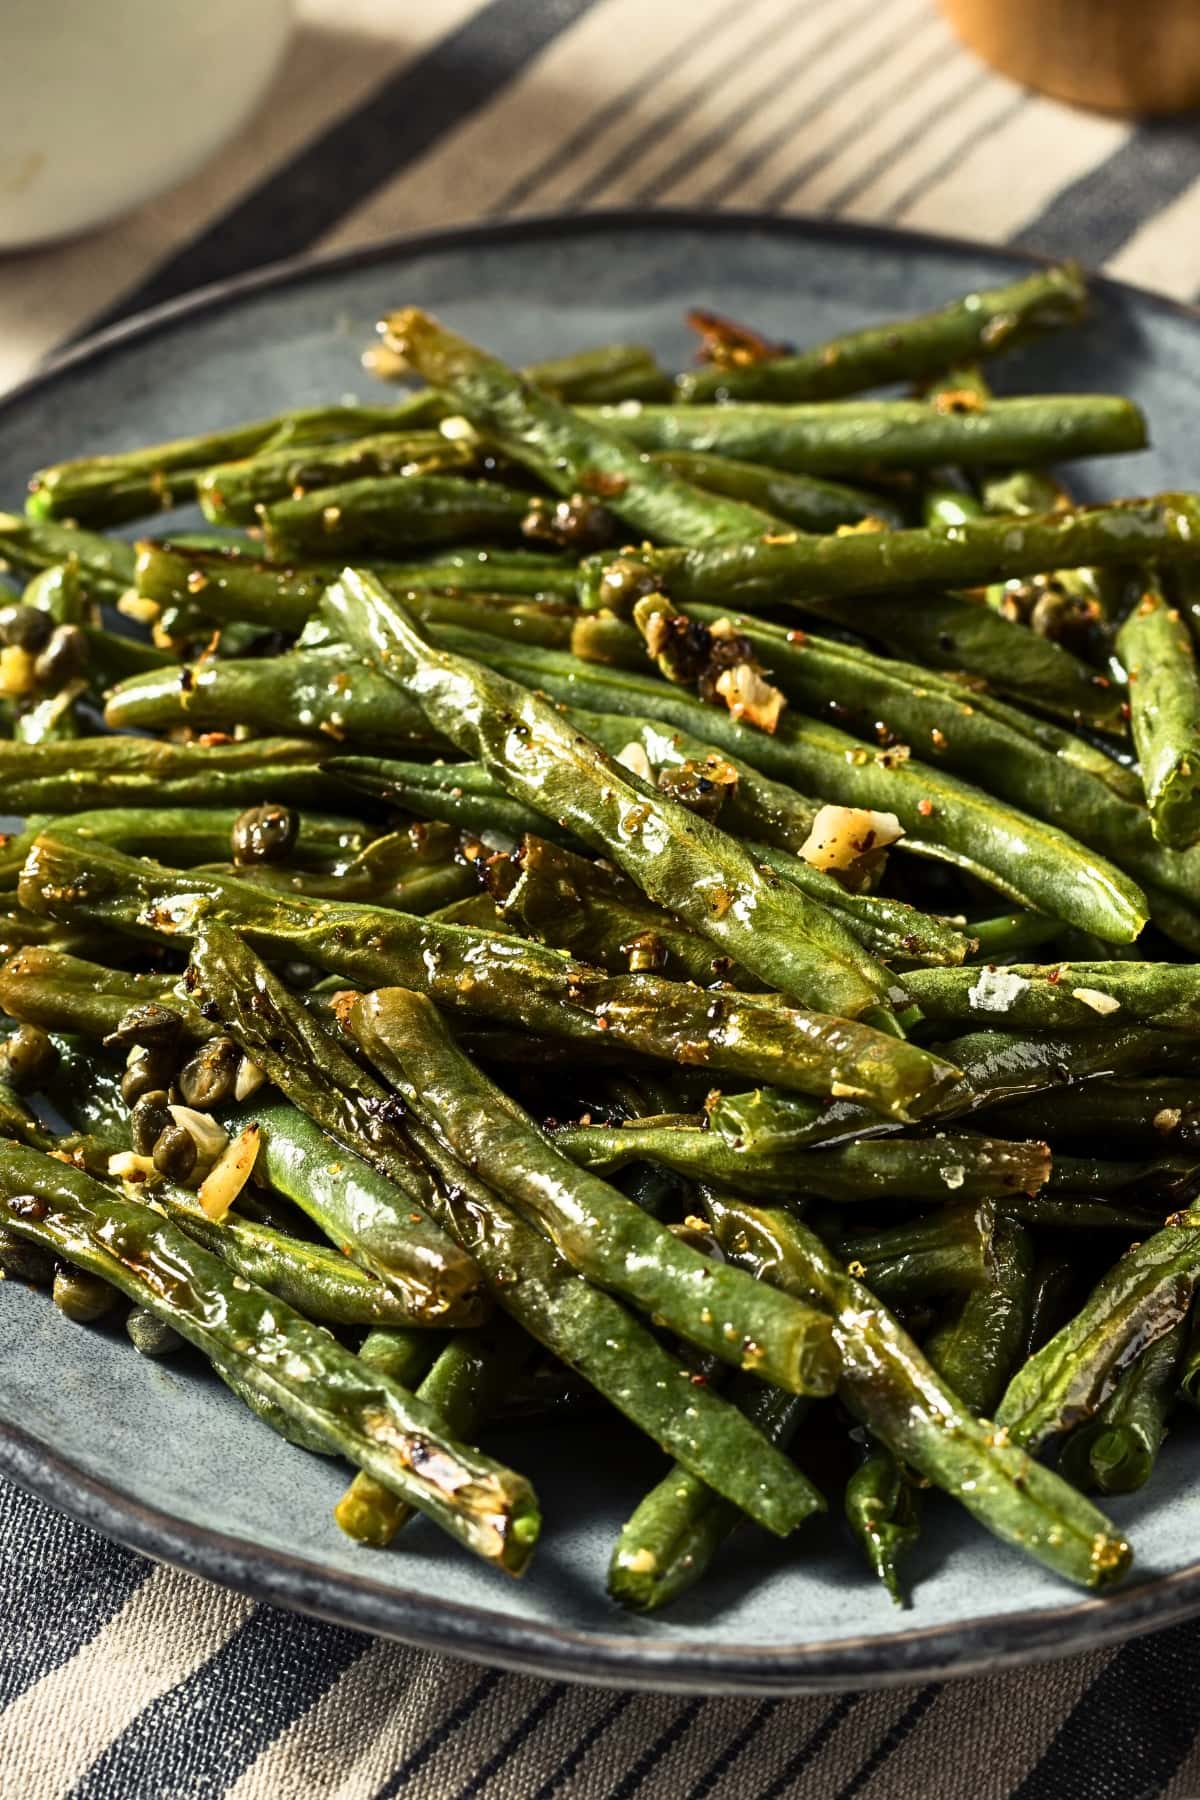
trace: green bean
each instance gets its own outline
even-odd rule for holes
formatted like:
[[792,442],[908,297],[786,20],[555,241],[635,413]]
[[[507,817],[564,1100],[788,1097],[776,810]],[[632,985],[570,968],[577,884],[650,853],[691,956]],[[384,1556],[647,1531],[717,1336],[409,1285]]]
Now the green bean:
[[0,568],[10,567],[28,576],[72,560],[75,564],[81,589],[92,600],[116,601],[134,580],[135,556],[132,544],[52,521],[0,512]]
[[799,1200],[818,1197],[842,1204],[884,1199],[961,1200],[1014,1191],[1036,1191],[1048,1178],[1050,1163],[1047,1145],[1033,1142],[1016,1143],[974,1136],[873,1139],[773,1156],[733,1147],[719,1130],[649,1122],[613,1127],[597,1125],[560,1128],[553,1141],[566,1154],[587,1169],[608,1175],[641,1158],[654,1160],[692,1180],[711,1181],[751,1195]]
[[[961,964],[974,948],[974,940],[949,921],[887,896],[871,893],[858,894],[842,886],[833,875],[811,866],[804,859],[765,844],[751,843],[747,846],[756,858],[838,914],[863,946],[880,959],[901,959],[907,964],[941,967]],[[907,991],[907,973],[898,982],[898,991]]]
[[[632,1611],[654,1611],[682,1595],[702,1577],[721,1544],[746,1517],[739,1508],[677,1462],[654,1488],[648,1492],[623,1527],[611,1554],[607,1582],[609,1596]],[[807,1413],[811,1401],[741,1376],[731,1385],[729,1396],[771,1444],[785,1449]]]
[[261,451],[252,457],[209,466],[197,479],[195,496],[206,518],[217,525],[255,525],[258,507],[315,489],[338,485],[344,480],[400,474],[423,474],[473,470],[477,458],[468,446],[455,443],[437,431],[415,432],[377,434],[339,443]]
[[1015,1374],[994,1415],[1016,1443],[1035,1452],[1052,1437],[1087,1421],[1098,1411],[1130,1363],[1187,1317],[1200,1275],[1200,1215],[1184,1212],[1169,1219],[1163,1229],[1131,1249],[1104,1275],[1078,1313]]
[[1118,960],[1103,962],[1067,962],[1048,964],[1011,964],[999,969],[993,967],[920,969],[905,977],[906,986],[928,1022],[967,1028],[987,1014],[1010,1031],[1092,1031],[1107,1023],[1157,1023],[1167,1030],[1193,1036],[1200,1032],[1200,970],[1193,965]]
[[929,853],[971,870],[1017,903],[1092,930],[1110,942],[1133,941],[1146,919],[1144,897],[1128,878],[1062,833],[988,797],[948,773],[905,756],[901,750],[880,749],[820,722],[784,713],[773,736],[751,729],[666,683],[624,671],[580,663],[534,646],[494,645],[478,634],[446,631],[441,642],[484,658],[501,674],[536,685],[558,701],[620,715],[627,710],[697,734],[716,747],[754,765],[762,774],[841,804],[894,813],[910,839]]
[[743,989],[758,986],[728,958],[715,953],[713,944],[643,898],[639,892],[588,860],[531,835],[524,836],[519,851],[519,873],[512,888],[499,899],[502,916],[541,941],[617,973],[651,970],[705,986],[721,980]]
[[54,1140],[22,1098],[8,1078],[0,1076],[0,1140],[12,1139],[48,1151],[54,1147]]
[[1162,1218],[1162,1206],[1151,1208],[1126,1205],[1104,1197],[1081,1197],[1073,1193],[1044,1192],[1035,1195],[1015,1194],[999,1198],[996,1203],[1006,1216],[1023,1223],[1053,1231],[1114,1231],[1129,1236],[1153,1231]]
[[681,375],[676,384],[681,399],[692,401],[711,399],[760,399],[774,402],[831,399],[897,381],[919,381],[980,357],[996,355],[1046,331],[1080,323],[1086,312],[1087,290],[1076,265],[1067,263],[1038,271],[996,288],[978,290],[935,311],[886,324],[864,327],[802,352],[785,354],[741,366],[716,366]]
[[[579,1374],[672,1457],[769,1530],[784,1536],[823,1504],[817,1491],[737,1410],[700,1383],[614,1297],[582,1281],[553,1245],[453,1157],[439,1138],[422,1127],[410,1111],[405,1123],[408,1135],[435,1177],[432,1204],[439,1222],[477,1259],[500,1305],[538,1341]],[[411,1109],[419,1098],[399,1062],[374,1040],[370,1056]]]
[[1019,960],[1025,952],[1037,949],[1061,936],[1062,930],[1061,922],[1038,913],[1020,912],[970,922],[969,929],[978,946],[972,960],[993,963],[1006,963]]
[[806,475],[697,451],[656,452],[651,460],[699,489],[743,502],[776,519],[806,531],[827,532],[871,518],[896,528],[903,523],[903,514],[887,496]]
[[762,1210],[707,1190],[704,1200],[718,1240],[727,1255],[791,1292],[817,1299],[829,1308],[844,1362],[838,1395],[865,1427],[903,1463],[959,1500],[982,1524],[1003,1540],[1015,1544],[1066,1578],[1095,1589],[1121,1578],[1132,1556],[1128,1545],[1102,1515],[1061,1480],[966,1410],[893,1318],[864,1285],[846,1273],[813,1232],[786,1213]]
[[881,1007],[888,979],[830,913],[808,903],[798,890],[762,873],[735,841],[664,797],[563,720],[553,706],[519,685],[468,660],[429,646],[377,582],[349,570],[330,590],[325,603],[353,641],[416,699],[433,729],[444,732],[467,754],[481,755],[514,797],[548,808],[563,826],[612,859],[650,898],[667,907],[758,977],[793,999],[853,1018]]
[[[254,559],[239,552],[190,550],[177,545],[143,541],[137,547],[135,579],[139,595],[163,608],[195,604],[216,622],[244,621],[288,632],[301,632],[316,609],[326,586],[339,575],[341,564],[276,565]],[[429,555],[422,563],[373,565],[376,574],[393,591],[410,596],[443,597],[486,595],[537,600],[573,601],[578,581],[577,568],[561,557],[524,550],[483,549]]]
[[570,847],[579,841],[532,807],[511,798],[481,763],[418,763],[356,755],[333,758],[328,766],[330,772],[356,790],[425,820],[446,820],[467,830],[492,832],[515,843],[530,833]]
[[1060,1092],[1030,1098],[998,1109],[988,1120],[1013,1135],[1044,1136],[1057,1143],[1078,1138],[1094,1141],[1097,1133],[1141,1146],[1174,1148],[1177,1144],[1189,1148],[1200,1141],[1200,1083],[1192,1077],[1145,1074],[1121,1079],[1088,1081]]
[[263,1398],[379,1480],[489,1562],[516,1574],[526,1565],[536,1539],[539,1520],[534,1494],[524,1479],[447,1435],[435,1413],[377,1370],[372,1370],[277,1298],[242,1280],[158,1212],[114,1195],[80,1172],[30,1150],[9,1150],[0,1173],[5,1225],[23,1239],[54,1249],[90,1274],[99,1275],[166,1322]]
[[302,960],[364,986],[407,983],[446,1007],[565,1039],[610,1045],[671,1061],[813,1091],[857,1095],[890,1116],[908,1119],[935,1105],[956,1077],[952,1066],[856,1021],[840,1020],[729,992],[718,996],[652,976],[610,977],[527,940],[432,923],[387,910],[328,901],[310,903],[264,892],[230,877],[167,870],[64,835],[42,834],[22,872],[22,898],[30,910],[105,924],[136,935],[188,939],[208,904],[268,954]]
[[0,742],[0,791],[12,811],[29,814],[63,814],[100,808],[146,805],[232,805],[240,808],[267,800],[331,810],[346,802],[346,787],[322,773],[321,763],[334,747],[290,738],[258,738],[251,741],[208,745],[159,742],[143,737],[114,735],[36,747]]
[[[567,354],[528,365],[521,372],[529,381],[561,399],[577,403],[627,397],[660,397],[673,391],[671,380],[658,366],[653,351],[643,345],[617,343]],[[449,410],[443,397],[430,387],[407,395],[402,407],[423,423],[432,423],[444,418]],[[407,379],[413,372],[405,358],[383,344],[364,357],[364,364],[383,379]]]
[[929,1298],[984,1290],[994,1273],[994,1243],[998,1222],[994,1206],[985,1199],[976,1203],[948,1207],[936,1213],[884,1228],[827,1234],[828,1248],[845,1261],[851,1273],[886,1304],[903,1306]]
[[198,475],[211,465],[249,457],[264,449],[297,448],[391,430],[404,408],[340,405],[304,409],[210,433],[129,451],[75,459],[39,470],[30,480],[29,514],[39,522],[66,518],[87,525],[112,525],[184,504],[195,499]]
[[914,1487],[892,1454],[867,1440],[865,1456],[846,1483],[844,1502],[845,1516],[873,1572],[897,1605],[906,1604],[899,1573],[901,1561],[917,1542],[920,1531],[919,1505]]
[[944,530],[918,529],[818,536],[750,537],[705,548],[650,548],[617,560],[596,559],[596,573],[585,578],[584,600],[621,611],[656,584],[684,607],[697,603],[747,606],[781,600],[801,606],[807,597],[892,594],[927,585],[970,586],[1054,567],[1091,562],[1101,567],[1138,560],[1181,561],[1197,555],[1200,503],[1193,495],[1178,493],[1032,517],[1021,522],[987,517]]
[[0,969],[0,1005],[10,1017],[53,1031],[69,1031],[97,1041],[116,1031],[127,1011],[150,1002],[167,1003],[179,1016],[184,1043],[198,1041],[216,1034],[196,1008],[179,1004],[174,994],[172,976],[115,970],[51,948],[36,946],[17,952]]
[[[947,464],[1009,466],[1139,450],[1147,443],[1145,418],[1135,404],[1119,396],[1053,394],[998,400],[979,410],[941,412],[922,401],[899,400],[785,404],[665,405],[630,402],[580,409],[579,417],[589,425],[614,427],[640,451],[708,453],[813,475],[870,479],[877,471],[942,467]],[[1042,567],[1071,566],[1070,557],[1047,561]]]
[[[1033,1096],[1052,1094],[1069,1099],[1075,1085],[1097,1078],[1161,1069],[1170,1058],[1161,1033],[1148,1027],[1132,1026],[1069,1036],[1028,1036],[1017,1033],[976,1031],[940,1044],[937,1049],[961,1070],[962,1082],[945,1096],[937,1110],[941,1118],[988,1109]],[[854,1134],[872,1125],[871,1113],[844,1098],[825,1108],[815,1107],[811,1098],[760,1087],[747,1094],[724,1094],[709,1107],[710,1128],[747,1153],[782,1156],[794,1149]],[[1185,1039],[1186,1061],[1195,1057]]]
[[[346,1325],[429,1327],[428,1306],[353,1262],[342,1251],[303,1241],[231,1210],[219,1223],[205,1214],[190,1191],[157,1181],[146,1190],[188,1235],[221,1259],[240,1276],[275,1295],[306,1317],[321,1322]],[[255,1110],[242,1108],[236,1116],[222,1120],[235,1136],[245,1123],[260,1122]],[[285,1110],[277,1104],[258,1110],[264,1113],[263,1142],[270,1143],[270,1119]],[[346,1169],[344,1177],[348,1185],[354,1181],[355,1169]],[[452,1313],[438,1316],[438,1323],[454,1323]],[[325,1168],[329,1168],[330,1144],[324,1143]]]
[[933,1367],[976,1417],[990,1417],[1023,1356],[1030,1328],[1034,1278],[1034,1248],[1030,1233],[1017,1221],[1001,1216],[996,1221],[992,1242],[991,1279],[968,1292],[958,1309],[925,1340],[924,1352]]
[[526,518],[537,509],[535,499],[526,492],[492,482],[467,480],[449,475],[400,475],[375,477],[312,490],[298,498],[279,500],[258,510],[270,556],[276,560],[313,553],[344,557],[353,551],[407,549],[435,545],[455,545],[473,539],[520,539]]
[[[167,853],[181,866],[217,861],[229,855],[234,828],[244,809],[240,807],[196,806],[178,807],[114,807],[57,815],[35,815],[26,821],[25,830],[0,852],[0,870],[16,872],[39,831],[60,824],[80,838],[91,838],[130,853],[159,857]],[[298,867],[348,866],[366,850],[370,834],[358,819],[306,810],[298,837],[290,852],[290,862]]]
[[454,1044],[428,1001],[403,989],[385,989],[367,997],[354,1009],[355,1031],[369,1055],[378,1046],[420,1080],[419,1114],[431,1121],[457,1157],[552,1238],[563,1255],[589,1279],[647,1311],[690,1344],[793,1392],[830,1392],[835,1372],[828,1350],[828,1327],[812,1309],[763,1306],[763,1290],[694,1252],[605,1183],[573,1167],[525,1114],[470,1063]]
[[616,422],[586,416],[528,384],[502,363],[413,308],[390,316],[384,324],[385,342],[405,356],[422,375],[448,396],[486,440],[533,471],[552,491],[569,496],[577,494],[597,498],[634,529],[670,543],[712,544],[771,530],[771,516],[739,501],[702,492],[660,464],[649,462],[627,443]]
[[[456,1437],[471,1442],[523,1365],[528,1361],[533,1345],[526,1333],[502,1315],[488,1324],[454,1336],[441,1352],[416,1390],[416,1397],[443,1419]],[[334,1516],[341,1529],[354,1539],[384,1548],[412,1515],[413,1509],[372,1477],[359,1472],[334,1509]]]
[[[924,591],[912,604],[896,605],[896,595],[808,596],[799,604],[804,612],[868,639],[891,654],[930,670],[971,678],[962,685],[975,685],[1072,725],[1081,722],[1119,737],[1126,736],[1125,689],[1108,675],[1095,670],[1063,644],[1044,637],[960,593]],[[1132,793],[1132,781],[1118,769],[1114,778]],[[1050,730],[1045,721],[1024,720],[1031,733],[1041,725]],[[1087,753],[1081,740],[1073,740],[1076,753]]]
[[365,985],[404,980],[450,1007],[570,1038],[589,1040],[603,1032],[606,1042],[670,1060],[759,1079],[768,1071],[776,1082],[814,1092],[859,1095],[893,1117],[910,1118],[933,1105],[956,1077],[951,1066],[855,1021],[833,1019],[730,992],[717,997],[653,976],[609,977],[526,940],[431,924],[386,910],[325,901],[313,904],[259,891],[246,882],[222,876],[166,870],[62,835],[38,838],[22,876],[22,892],[29,909],[108,923],[136,935],[189,936],[208,901],[268,952],[298,958]]
[[[303,1186],[288,1191],[338,1248],[346,1249],[401,1294],[406,1318],[445,1324],[478,1322],[485,1305],[477,1267],[429,1221],[422,1207],[429,1183],[388,1117],[387,1094],[232,933],[214,920],[204,920],[192,945],[192,960],[181,987],[210,1019],[218,1019],[246,1055],[335,1142],[324,1153],[333,1159],[325,1174],[313,1170]],[[341,1145],[354,1152],[387,1180],[372,1181],[352,1166],[348,1180]],[[286,1143],[279,1160],[292,1153]]]
[[1059,1463],[1063,1473],[1076,1484],[1105,1494],[1134,1492],[1148,1480],[1167,1430],[1167,1421],[1176,1392],[1178,1371],[1187,1334],[1187,1320],[1181,1319],[1168,1333],[1149,1346],[1124,1373],[1093,1419],[1069,1436]]
[[359,1357],[368,1367],[379,1370],[404,1387],[414,1390],[426,1376],[447,1340],[440,1334],[423,1329],[384,1327],[377,1327],[368,1332],[357,1352]]
[[1135,1192],[1147,1197],[1153,1195],[1176,1202],[1182,1190],[1190,1187],[1198,1165],[1197,1152],[1184,1152],[1130,1161],[1118,1159],[1056,1153],[1049,1188],[1056,1193],[1102,1193],[1106,1195]]
[[1132,730],[1138,753],[1148,809],[1155,838],[1172,849],[1185,849],[1200,842],[1200,675],[1189,629],[1155,584],[1148,582],[1117,636],[1117,650],[1128,671]]
[[[492,831],[515,840],[529,836],[570,851],[579,841],[532,807],[511,798],[481,763],[418,764],[359,757],[334,758],[328,768],[362,791],[430,819],[450,819],[467,828]],[[938,965],[963,961],[973,941],[947,922],[888,896],[848,892],[834,877],[769,844],[748,841],[749,852],[834,913],[869,953],[883,961],[892,957]],[[818,808],[745,766],[728,765],[737,776],[719,815],[739,836],[761,829],[798,844],[807,841]],[[632,743],[656,754],[662,768],[687,768],[681,752],[688,747],[724,763],[728,760],[682,733],[669,733],[648,720],[633,720],[569,709],[566,716],[610,753],[618,756]],[[564,947],[582,947],[586,921],[557,907],[543,916],[546,926],[559,934]],[[711,950],[703,951],[705,940],[676,923],[669,937],[682,957],[685,939],[695,957],[693,979],[712,979],[697,972],[712,962]],[[600,959],[593,940],[590,958]]]
[[[1137,803],[1141,793],[1134,774],[1068,730],[1035,718],[961,680],[894,658],[883,659],[857,647],[713,608],[694,606],[686,616],[710,627],[726,618],[771,670],[772,680],[796,706],[853,729],[915,746],[924,760],[987,784],[1002,796],[1061,825],[1081,806],[1095,811],[1114,799]],[[1051,654],[1064,666],[1047,670],[1044,682],[1020,666],[1019,644],[1009,658],[1008,686],[1022,688],[1024,698],[1109,730],[1121,724],[1119,690],[1098,686],[1092,673],[1052,645]],[[650,599],[639,603],[638,616],[656,604]]]
[[115,732],[170,728],[186,723],[199,730],[232,730],[247,724],[268,735],[298,729],[339,742],[346,737],[349,719],[358,738],[402,748],[425,745],[435,741],[419,708],[369,671],[347,659],[344,649],[329,647],[264,660],[259,658],[206,661],[138,676],[119,684],[107,695],[105,721]]

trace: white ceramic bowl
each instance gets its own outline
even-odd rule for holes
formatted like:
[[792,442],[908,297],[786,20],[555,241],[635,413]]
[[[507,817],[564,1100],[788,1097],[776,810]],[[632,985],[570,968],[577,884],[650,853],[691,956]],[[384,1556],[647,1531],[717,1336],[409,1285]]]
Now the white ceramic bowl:
[[249,116],[277,68],[292,26],[290,0],[87,0],[2,0],[0,21],[0,248],[20,248],[79,231],[122,213],[181,181],[218,149]]

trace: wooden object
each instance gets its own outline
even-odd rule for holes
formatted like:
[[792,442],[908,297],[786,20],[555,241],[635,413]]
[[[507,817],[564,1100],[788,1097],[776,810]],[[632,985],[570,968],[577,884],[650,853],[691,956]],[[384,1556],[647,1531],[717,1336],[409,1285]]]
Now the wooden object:
[[949,21],[969,47],[1004,74],[1028,86],[1079,105],[1122,114],[1143,115],[1177,112],[1200,106],[1200,0],[1002,0],[938,0]]

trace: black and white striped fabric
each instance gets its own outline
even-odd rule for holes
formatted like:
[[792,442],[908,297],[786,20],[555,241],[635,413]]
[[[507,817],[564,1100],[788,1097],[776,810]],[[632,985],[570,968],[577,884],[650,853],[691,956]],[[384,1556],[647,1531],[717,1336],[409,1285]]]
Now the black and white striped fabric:
[[[269,260],[481,216],[633,204],[753,206],[887,222],[1068,254],[1184,300],[1200,293],[1200,122],[1136,125],[1072,112],[996,78],[956,46],[928,0],[442,0],[428,8],[380,0],[302,0],[295,46],[276,88],[244,136],[187,186],[96,237],[0,261],[0,389],[19,379],[57,345],[138,309]],[[1200,1625],[1184,1626],[1111,1650],[992,1679],[791,1700],[691,1700],[572,1687],[467,1666],[275,1611],[141,1559],[0,1484],[0,1794],[31,1800],[569,1800],[960,1800],[1182,1800],[1200,1795]]]

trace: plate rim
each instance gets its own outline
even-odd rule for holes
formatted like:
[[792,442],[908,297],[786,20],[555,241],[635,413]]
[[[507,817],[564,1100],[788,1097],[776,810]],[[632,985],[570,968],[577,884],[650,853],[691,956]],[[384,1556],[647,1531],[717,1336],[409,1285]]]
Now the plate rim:
[[[306,252],[203,285],[88,334],[41,360],[29,374],[0,395],[0,413],[79,366],[201,313],[218,310],[259,292],[285,287],[327,274],[367,267],[393,259],[417,257],[494,243],[510,243],[567,233],[578,236],[633,229],[735,231],[760,230],[792,239],[822,236],[865,245],[906,246],[910,251],[986,257],[1011,264],[1015,273],[1079,261],[964,236],[903,229],[882,223],[799,213],[779,214],[752,208],[680,207],[601,208],[575,212],[543,212],[511,218],[477,219],[449,226],[391,233],[348,248]],[[1081,265],[1090,291],[1130,297],[1160,313],[1200,325],[1200,306]]]
[[[177,1517],[74,1465],[49,1444],[10,1420],[0,1419],[0,1474],[130,1550],[220,1583],[261,1601],[419,1647],[546,1678],[678,1693],[786,1694],[896,1685],[1001,1670],[1107,1646],[1200,1615],[1200,1560],[1117,1593],[1017,1614],[988,1615],[896,1633],[781,1645],[705,1644],[576,1630],[357,1576]],[[1064,259],[953,235],[908,231],[883,224],[745,209],[633,207],[482,220],[382,237],[348,249],[305,253],[205,285],[90,334],[51,356],[0,397],[0,417],[85,364],[245,298],[351,270],[487,245],[644,229],[761,232],[793,240],[831,239],[895,251],[985,258],[1010,265],[1016,274]],[[1200,327],[1200,306],[1088,270],[1089,288]]]

